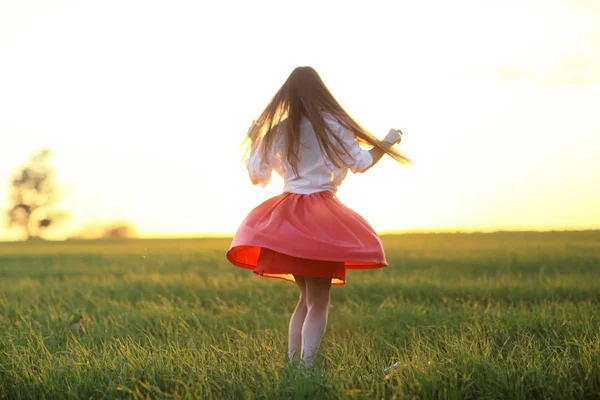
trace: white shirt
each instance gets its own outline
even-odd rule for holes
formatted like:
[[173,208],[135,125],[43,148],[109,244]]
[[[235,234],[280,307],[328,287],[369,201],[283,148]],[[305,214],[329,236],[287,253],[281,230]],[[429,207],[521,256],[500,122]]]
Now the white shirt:
[[[353,134],[340,125],[333,117],[325,116],[325,122],[334,134],[341,139],[350,151],[350,157],[342,151],[344,165],[340,168],[335,167],[320,149],[317,137],[309,120],[305,118],[301,121],[300,130],[300,142],[298,152],[299,161],[297,167],[298,177],[294,172],[291,166],[282,155],[284,135],[278,134],[273,141],[273,147],[269,150],[266,161],[262,159],[261,141],[245,162],[251,179],[258,181],[264,188],[269,182],[274,169],[284,180],[284,192],[303,194],[309,194],[326,190],[335,193],[338,187],[346,177],[349,169],[352,173],[363,172],[372,164],[373,159],[369,151],[362,149],[355,139]],[[333,141],[335,145],[340,145]]]

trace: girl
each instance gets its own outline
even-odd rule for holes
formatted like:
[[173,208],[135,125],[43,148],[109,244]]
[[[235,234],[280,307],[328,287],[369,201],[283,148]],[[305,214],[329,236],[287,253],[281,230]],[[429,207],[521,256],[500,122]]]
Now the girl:
[[[335,194],[350,169],[354,173],[364,172],[377,163],[385,153],[401,163],[410,164],[410,160],[391,146],[401,142],[399,130],[391,129],[383,141],[377,139],[353,120],[335,99],[312,67],[298,67],[293,71],[249,130],[246,165],[252,184],[267,186],[273,169],[285,180],[283,194],[267,200],[251,211],[241,224],[226,255],[233,265],[252,270],[255,274],[271,278],[279,278],[296,283],[300,291],[300,297],[289,324],[288,360],[291,364],[301,348],[301,359],[307,367],[312,364],[326,327],[331,286],[346,284],[346,269],[371,269],[388,266],[380,239],[368,222],[355,212],[340,203]],[[368,144],[374,147],[368,151],[360,148],[359,143]]]

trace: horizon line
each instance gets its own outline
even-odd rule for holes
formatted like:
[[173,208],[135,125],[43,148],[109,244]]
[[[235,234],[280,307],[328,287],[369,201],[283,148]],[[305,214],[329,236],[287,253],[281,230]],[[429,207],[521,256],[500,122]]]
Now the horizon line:
[[[483,230],[453,229],[437,230],[409,230],[387,231],[378,232],[379,236],[425,235],[456,234],[486,234],[509,233],[555,233],[596,232],[600,232],[600,227],[590,228],[583,228],[563,229],[559,228],[537,229],[505,229]],[[188,240],[211,239],[229,239],[233,238],[234,234],[202,234],[162,235],[141,235],[133,237],[113,238],[74,238],[52,239],[37,238],[30,241],[58,242],[77,241],[100,241],[123,240]],[[0,244],[6,243],[29,242],[26,240],[16,239],[12,240],[0,239]]]

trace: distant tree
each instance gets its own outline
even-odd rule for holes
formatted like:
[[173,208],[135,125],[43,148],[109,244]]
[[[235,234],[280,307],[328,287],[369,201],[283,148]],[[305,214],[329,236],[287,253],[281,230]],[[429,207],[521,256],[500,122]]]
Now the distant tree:
[[136,236],[136,232],[133,226],[126,222],[116,222],[106,227],[103,233],[102,238],[132,238]]
[[133,238],[137,236],[136,228],[130,223],[123,221],[114,221],[112,222],[90,222],[83,226],[79,232],[69,237],[69,238],[78,240],[110,238]]
[[69,217],[68,213],[55,210],[56,205],[62,197],[54,178],[54,169],[49,165],[50,151],[45,148],[33,154],[28,162],[15,172],[9,184],[9,208],[7,209],[8,227],[16,227],[22,229],[27,239],[37,238],[60,221]]

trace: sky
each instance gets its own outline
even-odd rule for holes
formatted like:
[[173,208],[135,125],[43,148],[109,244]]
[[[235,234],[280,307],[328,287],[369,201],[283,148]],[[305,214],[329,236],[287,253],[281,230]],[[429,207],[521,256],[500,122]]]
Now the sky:
[[[400,149],[413,160],[414,166],[401,166],[388,157],[366,173],[349,176],[338,191],[339,200],[365,217],[378,232],[405,231],[458,231],[600,229],[600,3],[596,1],[521,0],[391,1],[142,1],[0,0],[0,210],[8,207],[8,182],[15,170],[40,148],[51,148],[57,180],[67,193],[59,207],[71,213],[71,218],[48,235],[59,240],[77,232],[89,222],[123,220],[133,223],[142,237],[192,236],[234,233],[244,216],[263,200],[282,192],[282,180],[276,176],[268,187],[252,186],[241,162],[243,153],[239,146],[249,126],[296,65],[312,65],[338,100],[360,124],[382,139],[392,126],[405,132]],[[18,238],[1,224],[0,241]]]

